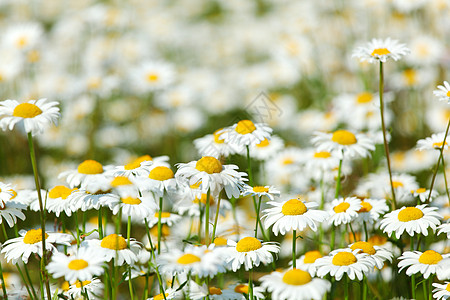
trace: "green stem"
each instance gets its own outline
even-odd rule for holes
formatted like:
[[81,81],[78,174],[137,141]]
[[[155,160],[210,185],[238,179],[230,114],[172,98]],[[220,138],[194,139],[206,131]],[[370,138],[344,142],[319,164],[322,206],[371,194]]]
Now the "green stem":
[[363,225],[365,234],[365,240],[367,243],[368,239],[368,234],[367,225],[365,221],[363,221]]
[[162,215],[163,197],[160,197],[159,202],[159,206],[158,221],[157,225],[158,233],[157,243],[158,249],[157,248],[158,254],[158,256],[161,252],[161,243],[162,229],[162,225],[161,221]]
[[3,275],[3,271],[2,266],[0,261],[0,276],[2,288],[3,294],[4,299],[8,299],[7,291],[6,290],[6,286]]
[[249,295],[249,300],[254,300],[253,291],[253,283],[252,278],[253,270],[252,267],[249,271],[249,279],[248,283]]
[[250,184],[248,185],[253,186],[253,180],[252,167],[251,163],[250,150],[248,145],[246,146],[247,154],[248,171],[249,183]]
[[103,239],[103,234],[102,217],[102,208],[101,205],[98,211],[98,228],[99,238],[100,240]]
[[[340,159],[339,163],[337,179],[336,185],[335,198],[336,199],[338,198],[340,193],[341,187],[341,173],[342,167],[343,159],[344,158]],[[343,153],[342,154],[343,156]]]
[[348,223],[349,226],[353,236],[354,242],[358,242],[357,241],[356,235],[352,227],[351,223]]
[[364,274],[363,283],[363,300],[367,300],[367,295],[368,287],[367,278]]
[[133,300],[134,298],[133,289],[132,280],[131,271],[131,267],[128,268],[129,274],[129,279],[128,281],[129,285],[130,299]]
[[40,211],[40,219],[42,235],[42,254],[40,266],[43,280],[45,283],[47,299],[51,299],[51,294],[50,289],[49,282],[45,268],[46,264],[46,257],[47,255],[45,239],[46,232],[45,231],[45,217],[44,204],[42,198],[37,165],[35,152],[34,145],[31,132],[28,132],[28,143],[33,171],[35,182],[35,186],[38,194],[38,198]]
[[423,294],[424,298],[422,299],[426,300],[428,297],[428,292],[427,290],[429,279],[425,280],[424,279],[422,285],[423,287]]
[[205,209],[205,243],[208,247],[210,243],[209,234],[209,223],[210,205],[210,189],[208,189],[207,194]]
[[[412,274],[411,277],[411,289],[412,299],[416,299],[415,288],[415,274]],[[412,235],[410,238],[410,250],[413,251],[414,249],[414,238]]]
[[212,241],[214,241],[216,232],[216,229],[218,221],[220,206],[221,198],[219,195],[218,199],[216,213],[214,223],[212,237]]
[[[322,171],[320,183],[321,199],[321,201],[319,209],[322,210],[324,209],[325,198],[324,181],[324,172]],[[319,252],[322,252],[322,243],[324,235],[324,232],[323,227],[321,222],[319,225],[319,240],[318,244]]]
[[77,238],[76,240],[77,244],[77,248],[81,247],[80,246],[80,232],[78,224],[79,224],[78,219],[78,211],[75,211],[74,213],[76,225],[75,224],[76,228]]
[[[32,291],[30,291],[30,289],[28,285],[28,283],[24,276],[22,271],[18,263],[14,264],[16,265],[18,271],[21,278],[24,283],[31,300],[35,299],[39,299],[38,298],[34,289],[30,278],[28,273],[27,272],[28,278],[29,283],[32,288]],[[26,271],[26,268],[25,269]]]
[[346,300],[350,299],[347,297],[349,296],[348,293],[349,292],[348,289],[349,284],[348,281],[348,276],[346,275],[344,275],[344,299]]
[[198,233],[198,241],[201,245],[201,240],[202,224],[203,213],[202,206],[202,202],[200,201],[198,202],[199,206],[199,216]]
[[292,251],[293,267],[293,269],[296,269],[296,230],[293,230],[293,236]]
[[127,229],[127,244],[128,248],[130,247],[130,243],[131,231],[131,216],[128,216]]
[[330,247],[331,251],[334,250],[335,246],[335,239],[336,231],[335,233],[336,227],[334,226],[332,226],[331,237]]

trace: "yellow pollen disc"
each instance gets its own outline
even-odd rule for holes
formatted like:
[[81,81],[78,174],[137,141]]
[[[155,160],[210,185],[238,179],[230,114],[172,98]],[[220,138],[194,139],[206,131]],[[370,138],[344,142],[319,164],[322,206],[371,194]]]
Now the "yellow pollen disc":
[[410,86],[416,84],[417,82],[417,74],[415,70],[411,69],[406,69],[403,73],[404,78],[406,79],[406,83]]
[[61,286],[61,289],[65,291],[68,291],[70,289],[70,285],[69,282],[65,281],[64,281]]
[[209,290],[209,294],[212,295],[220,295],[222,294],[222,290],[219,288],[214,287],[210,287]]
[[236,293],[247,294],[248,294],[248,285],[240,284],[241,285],[237,285],[234,290]]
[[127,197],[125,198],[121,198],[122,203],[128,204],[131,205],[137,205],[143,202],[140,199],[132,197]]
[[[437,143],[434,143],[431,145],[435,148],[439,148],[443,147],[443,142],[435,142]],[[446,147],[448,145],[446,141],[445,144]]]
[[387,242],[387,238],[379,235],[374,235],[368,239],[369,240],[367,241],[373,245],[379,246],[383,245]]
[[406,208],[400,211],[398,215],[398,220],[402,222],[406,222],[410,221],[417,220],[423,217],[423,212],[419,209],[415,207],[406,207]]
[[[153,297],[154,300],[162,300],[164,299],[164,295],[162,293],[160,294],[159,294]],[[165,293],[165,296],[167,297],[170,295],[167,293]]]
[[213,133],[214,138],[214,142],[218,144],[220,144],[224,143],[224,140],[222,139],[220,139],[221,134],[219,134],[219,130],[220,131],[224,128],[221,128],[217,130]]
[[364,93],[360,93],[357,97],[357,103],[358,103],[362,104],[371,102],[373,98],[373,95],[371,93],[367,92],[362,92]]
[[305,256],[303,260],[305,264],[310,264],[314,263],[317,259],[322,257],[322,255],[319,251],[315,250],[311,251],[309,251],[305,253]]
[[227,239],[219,237],[217,237],[215,238],[213,243],[217,246],[226,246],[227,244]]
[[[162,212],[161,214],[161,218],[169,218],[171,215],[171,213],[169,212]],[[159,212],[157,212],[153,215],[157,218],[159,218]]]
[[162,181],[174,178],[174,174],[172,170],[170,168],[163,166],[159,166],[154,168],[150,171],[149,178],[155,180]]
[[28,62],[33,63],[35,63],[39,61],[40,59],[40,55],[39,51],[35,50],[33,50],[28,53],[27,58]]
[[133,170],[140,167],[141,161],[135,160],[131,162],[126,164],[124,167],[125,170]]
[[450,97],[450,92],[449,90],[446,94],[447,97]]
[[41,114],[43,112],[42,111],[39,107],[34,104],[30,103],[21,103],[14,108],[13,112],[13,116],[16,117],[29,118],[33,118]]
[[151,74],[147,74],[147,81],[151,82],[155,82],[159,80],[159,75],[154,73],[149,73]]
[[373,245],[367,242],[361,241],[354,243],[350,248],[353,250],[360,249],[365,253],[371,255],[375,254],[376,252],[376,251],[373,246]]
[[244,238],[243,238],[238,242],[236,246],[236,250],[239,252],[247,252],[256,250],[261,248],[262,246],[261,242],[257,239],[253,237],[246,237]]
[[90,280],[82,281],[82,283],[79,282],[78,279],[75,284],[77,288],[81,288],[81,283],[82,285],[83,287],[91,283],[91,282]]
[[219,160],[213,157],[207,156],[205,156],[198,160],[195,167],[198,171],[203,171],[209,174],[217,173],[221,172],[223,168],[222,165]]
[[294,160],[291,158],[285,158],[282,162],[283,165],[289,165],[294,163]]
[[111,182],[111,186],[116,187],[126,185],[132,185],[132,183],[127,177],[123,176],[117,176],[119,177],[115,177]]
[[403,187],[404,185],[402,182],[398,181],[393,181],[392,184],[394,188],[396,188]]
[[21,48],[23,48],[27,43],[27,38],[22,36],[23,37],[18,38],[16,42],[18,47]]
[[365,213],[371,211],[371,210],[373,207],[370,203],[363,201],[361,203],[362,208],[361,206],[361,209],[357,212],[360,213]]
[[[206,204],[207,199],[207,195],[208,194],[202,193],[199,199],[197,196],[193,201],[193,203],[194,203],[198,204],[200,202],[204,204]],[[212,205],[214,204],[214,197],[210,196],[209,204]]]
[[332,141],[341,145],[351,145],[356,143],[358,141],[357,140],[354,134],[349,131],[345,130],[338,130],[334,132],[331,139]]
[[185,265],[194,263],[202,261],[201,260],[198,256],[191,254],[187,253],[189,254],[187,254],[182,255],[179,259],[178,257],[177,263]]
[[376,50],[375,48],[371,54],[371,56],[372,56],[379,55],[377,56],[387,55],[391,53],[387,48],[377,48]]
[[311,276],[308,272],[298,269],[294,269],[287,271],[283,276],[282,281],[287,284],[292,285],[298,286],[299,285],[303,285],[308,283],[312,280]]
[[[25,235],[23,241],[26,244],[34,244],[42,241],[42,229],[30,229]],[[45,236],[46,240],[48,238],[48,234],[46,233],[45,232]]]
[[450,282],[448,285],[447,283],[446,289],[449,293],[450,291]]
[[80,270],[85,268],[88,267],[88,262],[82,259],[77,259],[70,261],[68,265],[68,268],[72,270]]
[[423,264],[427,264],[429,265],[436,264],[443,259],[442,255],[437,252],[433,250],[428,250],[421,254],[419,258],[419,262]]
[[101,247],[110,249],[115,250],[122,250],[127,248],[127,243],[125,239],[125,238],[116,234],[112,234],[103,238],[101,242]]
[[263,186],[256,186],[252,188],[253,192],[257,193],[261,193],[263,192],[267,193],[269,190],[270,189]]
[[285,215],[303,215],[306,211],[307,213],[307,208],[303,202],[297,199],[292,199],[283,204],[281,212]]
[[72,192],[73,191],[77,189],[71,189],[67,187],[58,185],[60,186],[56,186],[49,191],[48,197],[55,199],[58,198],[66,199]]
[[265,139],[261,141],[261,142],[256,145],[256,147],[263,148],[269,146],[270,142],[266,137]]
[[343,202],[339,204],[335,207],[332,209],[337,213],[339,213],[346,212],[346,211],[350,206],[350,204],[346,202]]
[[235,130],[238,133],[243,135],[251,133],[255,130],[256,130],[256,128],[253,122],[249,120],[242,120],[238,122],[236,127]]
[[347,266],[353,264],[357,262],[357,260],[354,254],[350,252],[337,252],[339,253],[335,254],[332,260],[332,264],[336,265],[337,266]]
[[314,154],[314,158],[327,158],[331,157],[331,153],[326,151],[323,151],[319,152],[315,152]]
[[79,165],[77,171],[78,169],[78,173],[85,174],[99,174],[103,173],[103,165],[98,162],[94,160],[86,160],[80,164]]
[[426,189],[424,188],[420,188],[416,190],[416,193],[422,193],[426,192]]
[[[170,235],[170,229],[168,225],[164,224],[162,224],[161,236],[165,237]],[[154,236],[158,236],[158,231],[157,226],[155,226],[150,229],[150,233]]]

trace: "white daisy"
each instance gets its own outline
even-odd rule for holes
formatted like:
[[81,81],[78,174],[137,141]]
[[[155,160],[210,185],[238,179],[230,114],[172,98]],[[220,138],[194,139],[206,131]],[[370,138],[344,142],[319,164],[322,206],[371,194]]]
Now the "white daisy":
[[137,184],[142,191],[150,191],[154,193],[158,197],[162,197],[164,194],[164,192],[171,194],[176,192],[177,186],[177,182],[174,177],[174,173],[169,167],[165,166],[157,166],[152,168],[151,168],[147,178],[140,178],[136,179]]
[[17,191],[16,193],[11,184],[7,184],[0,182],[0,200],[3,201],[7,201],[11,199],[16,196],[17,196]]
[[89,299],[95,299],[102,294],[103,288],[104,286],[100,279],[96,278],[94,279],[88,280],[80,282],[80,281],[75,282],[75,284],[71,285],[68,290],[67,293],[70,299],[77,299],[84,298],[86,293],[87,293]]
[[86,160],[79,164],[76,170],[71,170],[65,171],[59,174],[58,178],[66,178],[66,181],[71,188],[78,187],[81,185],[81,188],[84,188],[85,185],[90,182],[105,178],[106,175],[104,173],[105,170],[102,164],[94,160]]
[[446,279],[450,273],[448,271],[450,254],[446,254],[442,255],[434,250],[428,250],[423,253],[419,251],[405,251],[399,258],[399,264],[398,262],[399,272],[401,272],[404,268],[409,267],[406,271],[406,275],[410,276],[419,273],[423,274],[424,279],[427,279],[431,275],[436,274],[439,280]]
[[69,198],[69,197],[73,191],[77,190],[77,188],[71,189],[64,186],[59,185],[52,188],[48,193],[46,203],[47,211],[55,213],[56,217],[59,217],[60,213],[64,211],[67,216],[71,216],[73,211],[74,213],[78,208],[74,205],[73,198]]
[[131,217],[132,220],[139,222],[144,221],[144,219],[154,215],[158,207],[154,198],[150,193],[145,196],[140,197],[138,196],[129,196],[117,198],[111,198],[112,202],[109,198],[100,199],[100,203],[103,205],[108,205],[114,215],[118,214],[121,209],[123,218]]
[[[182,218],[181,216],[170,212],[163,212],[165,211],[161,212],[161,223],[163,224],[167,224],[168,226],[172,226],[176,223],[180,221]],[[152,216],[148,217],[147,216],[147,221],[150,228],[154,226],[154,225],[158,223],[159,215],[159,211],[156,211]],[[159,209],[160,208],[156,209],[159,210]]]
[[149,155],[146,155],[139,157],[122,166],[116,166],[108,172],[114,177],[119,176],[123,176],[131,178],[147,176],[150,172],[150,167],[154,164]]
[[140,66],[136,69],[131,72],[131,79],[133,84],[138,92],[145,93],[154,91],[162,89],[167,87],[173,83],[175,79],[175,70],[173,65],[169,63],[162,61],[147,62],[140,63]]
[[439,224],[442,217],[437,211],[436,213],[437,207],[429,207],[425,204],[421,205],[418,205],[414,207],[403,207],[387,214],[383,218],[380,223],[380,228],[390,236],[391,236],[394,231],[398,239],[406,231],[410,236],[414,236],[415,233],[420,233],[427,237],[429,227],[434,232]]
[[223,138],[220,137],[220,132],[224,128],[220,128],[213,133],[200,138],[194,140],[194,145],[201,156],[211,156],[219,159],[221,157],[227,157],[230,155],[243,152],[243,147],[239,145],[234,145],[232,146],[224,142]]
[[270,139],[270,140],[266,138],[257,144],[256,144],[250,149],[250,153],[251,157],[260,160],[267,160],[269,159],[284,148],[284,141],[280,137],[273,135],[272,135]]
[[[296,259],[296,267],[301,270],[306,271],[312,276],[315,276],[317,268],[316,268],[315,264],[314,264],[317,259],[323,257],[323,255],[317,250],[310,250],[312,251],[308,251],[300,257],[301,258]],[[292,266],[292,261],[290,261],[288,265]]]
[[431,197],[430,194],[430,190],[423,188],[419,188],[415,190],[411,190],[411,192],[414,197],[418,197],[422,203],[426,202],[430,196],[430,201],[431,201],[440,195],[435,190],[431,191]]
[[437,86],[438,90],[434,90],[433,93],[437,98],[438,96],[439,101],[447,101],[447,103],[450,103],[450,86],[449,82],[445,81],[444,80],[443,85],[442,85]]
[[358,212],[362,207],[361,200],[355,197],[349,197],[345,198],[334,199],[331,203],[331,209],[329,210],[330,216],[327,222],[336,226],[343,224],[347,224],[354,220],[354,219],[358,217]]
[[442,233],[448,234],[447,235],[448,240],[450,237],[450,223],[446,222],[448,223],[444,223],[438,226],[438,231],[437,235],[440,235]]
[[96,251],[105,258],[103,259],[108,262],[114,259],[114,263],[116,266],[120,266],[124,264],[132,265],[138,260],[137,256],[141,248],[141,244],[133,239],[130,239],[130,246],[127,245],[127,240],[121,236],[116,234],[110,234],[101,240],[95,239],[83,241],[82,247],[85,243],[88,247],[92,247],[94,251]]
[[[445,132],[439,132],[441,133],[432,134],[431,137],[426,137],[428,138],[418,140],[417,143],[416,149],[421,150],[419,151],[426,150],[438,150],[442,148],[445,135]],[[448,142],[450,142],[450,139],[446,139],[446,141],[444,145],[444,150],[448,150]]]
[[361,208],[358,211],[358,215],[357,219],[361,221],[364,221],[369,223],[372,224],[378,221],[381,215],[384,215],[388,210],[389,212],[389,207],[387,206],[386,201],[385,199],[378,199],[380,200],[372,199],[363,199],[360,204],[361,204]]
[[68,196],[69,200],[67,201],[71,202],[75,210],[81,209],[79,210],[84,211],[93,209],[98,210],[102,206],[117,202],[120,200],[120,196],[110,193],[98,193],[92,194],[84,190],[80,189],[74,191]]
[[[248,283],[240,283],[238,284],[233,284],[229,285],[229,289],[244,296],[245,299],[248,299],[249,289]],[[266,299],[265,295],[264,294],[265,289],[263,287],[259,286],[253,286],[253,295],[256,300],[262,299]]]
[[181,292],[177,292],[175,289],[169,288],[164,290],[164,295],[162,293],[155,295],[147,299],[148,300],[164,300],[164,296],[167,300],[175,299],[173,298],[179,297],[180,293]]
[[272,131],[272,129],[265,124],[261,123],[254,123],[250,120],[242,120],[237,123],[229,127],[225,128],[219,132],[221,138],[228,144],[232,147],[236,147],[234,146],[237,145],[237,147],[248,146],[253,146],[259,143],[265,139],[270,139]]
[[274,197],[279,197],[281,193],[275,187],[271,186],[256,186],[252,187],[246,184],[243,187],[242,196],[246,196],[250,195],[260,197],[258,198],[265,196],[271,200],[272,201],[274,201]]
[[369,242],[359,241],[348,246],[351,250],[355,250],[360,249],[362,253],[364,253],[368,255],[374,261],[374,265],[380,270],[382,269],[387,259],[390,262],[392,262],[393,254],[389,251],[385,249],[375,245]]
[[432,284],[433,288],[434,287],[436,288],[432,291],[433,293],[433,298],[435,298],[437,300],[445,300],[450,299],[450,283],[449,281],[445,281],[445,284],[433,283]]
[[20,103],[15,100],[6,100],[0,102],[0,125],[4,131],[7,129],[12,130],[17,123],[23,123],[25,132],[33,134],[41,133],[52,124],[57,124],[58,120],[60,116],[59,109],[57,106],[59,103],[55,101],[46,103],[47,99],[40,99],[38,100],[29,100],[28,102]]
[[389,59],[398,60],[403,56],[410,53],[410,51],[405,44],[401,44],[396,40],[392,40],[390,37],[384,40],[380,39],[373,39],[364,47],[359,47],[354,50],[352,56],[360,59],[360,61],[367,61],[370,63],[375,63],[379,61],[381,62],[385,62]]
[[25,214],[21,211],[26,209],[27,207],[26,205],[19,202],[17,202],[13,200],[0,200],[0,225],[3,221],[4,218],[9,227],[13,227],[16,223],[18,218],[22,220],[25,220]]
[[237,292],[232,289],[223,289],[216,287],[212,286],[208,287],[206,284],[198,285],[196,282],[192,281],[189,284],[189,298],[194,300],[198,300],[203,299],[208,296],[209,299],[220,300],[245,300],[245,297],[241,294]]
[[350,131],[346,130],[337,130],[332,133],[318,132],[313,133],[315,136],[310,140],[317,148],[318,152],[324,151],[331,152],[337,157],[341,159],[343,155],[347,157],[349,156],[353,158],[356,157],[366,157],[370,155],[369,151],[375,150],[374,142],[364,134],[360,133],[356,134]]

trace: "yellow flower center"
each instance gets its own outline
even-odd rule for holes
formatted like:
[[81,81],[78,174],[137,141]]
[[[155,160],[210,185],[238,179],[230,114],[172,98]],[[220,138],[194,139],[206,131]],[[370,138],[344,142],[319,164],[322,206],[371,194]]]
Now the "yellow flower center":
[[222,165],[219,160],[213,157],[207,156],[205,156],[198,160],[195,167],[198,171],[203,171],[209,174],[217,173],[221,172],[223,168]]
[[366,242],[362,241],[360,241],[355,243],[351,246],[352,251],[353,250],[360,249],[365,253],[371,255],[375,254],[376,252],[376,251],[371,243]]
[[243,238],[238,242],[236,246],[236,250],[239,252],[247,252],[256,250],[261,248],[262,246],[261,242],[257,239],[253,237],[246,237],[244,238]]
[[281,213],[282,212],[285,215],[303,215],[307,210],[307,208],[303,202],[297,199],[292,199],[283,204]]
[[41,114],[43,112],[42,111],[39,107],[34,104],[30,103],[21,103],[14,108],[13,112],[13,116],[16,117],[29,118],[33,118]]
[[213,133],[214,138],[214,142],[218,144],[220,144],[224,143],[224,140],[222,139],[220,139],[221,133],[218,132],[220,131],[224,128],[221,128],[217,130]]
[[72,270],[80,270],[85,268],[88,267],[88,262],[82,259],[77,259],[70,261],[68,265],[68,268]]
[[287,284],[292,285],[298,286],[299,285],[303,285],[308,283],[312,280],[311,276],[308,272],[298,269],[294,269],[287,271],[283,276],[282,281]]
[[314,154],[314,158],[327,158],[331,157],[331,153],[326,151],[323,151],[319,152],[315,152]]
[[213,243],[217,246],[226,246],[227,244],[227,239],[221,237],[217,237],[215,238]]
[[263,148],[269,146],[270,142],[266,137],[265,139],[260,142],[261,143],[256,144],[256,147]]
[[126,198],[121,198],[122,203],[128,204],[131,205],[137,205],[143,202],[140,199],[132,197],[124,197]]
[[[432,144],[433,148],[442,148],[444,144],[442,143],[444,142],[436,142]],[[448,145],[446,141],[445,144],[446,147]]]
[[374,56],[379,55],[377,56],[387,55],[391,53],[387,48],[377,48],[376,50],[375,48],[371,54],[371,56]]
[[154,168],[150,171],[149,178],[155,180],[162,181],[174,178],[174,174],[172,170],[170,168],[163,166],[159,166]]
[[188,254],[190,253],[182,255],[179,259],[178,257],[177,263],[181,264],[186,265],[198,262],[202,261],[201,260],[201,258],[193,254]]
[[115,177],[111,182],[111,185],[112,187],[116,187],[126,185],[132,185],[132,182],[127,178],[129,177],[121,176],[117,176],[119,177]]
[[252,188],[253,192],[258,193],[264,193],[262,192],[267,193],[269,190],[270,189],[263,186],[256,186]]
[[[207,194],[203,193],[202,193],[200,197],[199,199],[199,197],[195,197],[195,200],[194,198],[193,203],[198,204],[200,202],[204,204],[206,204],[207,200]],[[212,205],[214,204],[214,197],[210,195],[209,204]]]
[[102,239],[101,243],[101,247],[110,249],[115,250],[122,250],[127,248],[127,243],[125,239],[125,238],[116,234],[110,234]]
[[[171,213],[169,212],[162,212],[161,214],[161,218],[169,218],[171,215]],[[159,212],[157,212],[153,215],[157,218],[159,218]]]
[[357,140],[354,134],[349,131],[345,130],[338,130],[334,132],[331,139],[332,141],[341,145],[351,145],[356,143],[358,141]]
[[[26,244],[34,244],[42,241],[42,229],[30,229],[25,235],[23,241]],[[45,236],[46,240],[48,238],[48,234],[46,233],[45,232]]]
[[77,288],[81,288],[81,284],[83,287],[91,283],[91,281],[89,280],[83,281],[81,282],[77,280],[75,284]]
[[222,290],[219,288],[214,287],[210,287],[209,290],[209,294],[212,295],[220,295],[222,294]]
[[310,264],[314,263],[317,259],[322,257],[322,255],[319,251],[315,250],[311,251],[309,251],[305,253],[305,255],[304,260],[303,260],[305,264]]
[[[446,289],[449,293],[450,291],[450,282],[448,285],[447,283]],[[450,96],[449,95],[449,97],[450,97]]]
[[78,173],[85,174],[99,174],[103,173],[103,165],[98,162],[94,160],[86,160],[80,164],[79,165],[77,171],[78,169]]
[[357,103],[358,103],[362,104],[371,102],[373,98],[372,94],[368,92],[362,92],[364,93],[360,93],[357,97]]
[[291,158],[285,158],[282,162],[283,165],[290,165],[294,163],[294,160]]
[[151,73],[147,74],[147,81],[151,82],[155,82],[159,80],[159,75],[154,73]]
[[332,264],[336,265],[337,266],[347,266],[353,264],[357,262],[357,260],[354,254],[350,252],[339,252],[335,254],[332,260]]
[[[162,224],[161,236],[166,237],[170,235],[170,229],[168,225],[164,224]],[[156,225],[150,229],[150,233],[154,236],[158,236],[158,229]]]
[[236,293],[247,294],[248,294],[248,285],[242,284],[240,284],[236,286],[234,290]]
[[125,170],[132,170],[137,168],[140,167],[141,163],[145,161],[151,161],[152,159],[152,157],[148,155],[143,155],[145,156],[141,156],[134,160],[126,164],[124,167]]
[[446,94],[447,97],[450,97],[450,92],[449,90]]
[[26,37],[22,36],[23,37],[19,37],[16,42],[18,47],[21,48],[23,48],[28,42]]
[[416,193],[420,193],[418,194],[426,192],[426,189],[424,188],[420,188],[416,190]]
[[56,186],[49,191],[48,197],[55,199],[57,198],[61,198],[65,200],[72,192],[73,191],[77,188],[71,189],[65,186],[61,186],[59,185],[57,186]]
[[256,128],[253,122],[249,120],[242,120],[238,122],[236,127],[235,130],[238,133],[243,135],[251,133],[255,130],[256,130]]
[[437,252],[433,250],[426,250],[419,258],[419,262],[423,264],[427,264],[429,265],[436,264],[443,259],[442,255]]
[[403,73],[403,75],[406,80],[407,85],[411,86],[417,83],[417,72],[415,70],[411,69],[406,69]]
[[392,184],[394,188],[396,188],[403,187],[404,185],[402,182],[398,181],[393,181]]
[[334,213],[339,213],[346,212],[346,211],[350,206],[350,204],[346,202],[343,202],[339,204],[332,209],[336,212]]
[[373,207],[370,203],[363,201],[361,203],[361,209],[357,212],[360,213],[365,213],[371,211],[371,210]]
[[374,235],[368,239],[369,240],[367,241],[373,245],[379,246],[383,245],[387,242],[387,238],[379,235]]
[[417,220],[423,217],[423,212],[419,209],[415,207],[406,207],[406,208],[400,211],[398,215],[398,220],[402,222],[407,222],[415,220]]
[[69,282],[65,281],[64,281],[61,286],[61,289],[65,291],[68,291],[70,289],[70,285]]
[[[164,295],[161,293],[153,297],[154,300],[162,300],[164,299]],[[165,293],[165,296],[167,297],[170,295],[167,293]]]

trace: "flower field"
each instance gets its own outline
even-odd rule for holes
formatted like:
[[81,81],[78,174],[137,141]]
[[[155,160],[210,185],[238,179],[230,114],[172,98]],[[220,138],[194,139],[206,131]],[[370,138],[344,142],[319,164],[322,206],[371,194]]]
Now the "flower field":
[[374,0],[329,1],[249,0],[97,1],[0,0],[0,299],[155,299],[305,300],[346,299],[450,299],[450,192],[448,188],[450,108],[450,0]]

